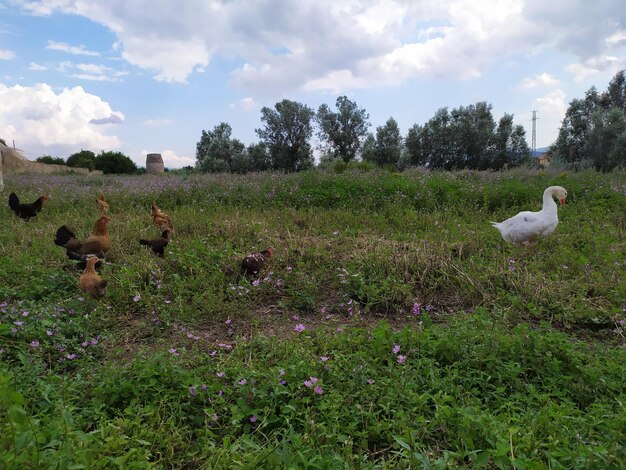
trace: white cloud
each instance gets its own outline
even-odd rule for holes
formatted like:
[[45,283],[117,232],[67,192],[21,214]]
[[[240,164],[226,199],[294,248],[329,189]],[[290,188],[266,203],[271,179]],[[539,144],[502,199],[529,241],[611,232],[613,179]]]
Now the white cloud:
[[110,67],[99,64],[87,63],[76,63],[69,61],[63,61],[57,65],[57,70],[68,75],[73,78],[84,80],[97,81],[120,81],[121,77],[126,76],[128,72],[115,70]]
[[521,89],[527,90],[543,86],[549,86],[558,85],[559,82],[551,75],[547,73],[543,73],[532,77],[527,77],[523,79],[520,85]]
[[255,100],[251,97],[247,97],[235,102],[230,104],[229,107],[231,109],[238,109],[236,108],[242,109],[246,111],[251,111],[259,108],[259,106]]
[[16,57],[15,52],[10,50],[4,49],[0,49],[0,60],[10,60]]
[[[448,1],[424,0],[409,2],[402,0],[303,0],[299,2],[264,0],[253,2],[190,1],[183,4],[169,0],[109,0],[105,2],[89,2],[81,0],[40,0],[25,2],[24,7],[34,14],[47,15],[58,12],[83,16],[104,25],[117,36],[113,48],[129,63],[151,71],[158,81],[185,83],[193,73],[204,73],[214,55],[243,64],[232,71],[232,84],[258,95],[284,95],[298,89],[327,91],[337,93],[356,88],[390,85],[425,77],[464,79],[478,77],[499,59],[532,55],[545,50],[564,52],[575,58],[579,76],[599,68],[605,57],[624,57],[626,12],[620,0],[605,0],[600,9],[585,0],[452,0]],[[73,53],[90,53],[85,47],[53,42],[57,49]]]
[[598,56],[583,62],[570,64],[566,68],[574,77],[575,82],[582,82],[592,76],[602,72],[612,74],[614,74],[618,71],[626,66],[626,57],[604,56]]
[[29,70],[34,71],[45,71],[49,69],[45,66],[34,62],[31,62],[29,66]]
[[113,115],[123,120],[123,114],[112,110],[109,104],[97,96],[85,92],[82,87],[65,88],[56,93],[50,85],[42,83],[29,87],[17,85],[10,87],[0,84],[0,101],[4,104],[0,108],[0,135],[8,141],[15,139],[17,145],[25,149],[31,156],[46,153],[57,155],[68,155],[82,148],[91,149],[95,151],[115,149],[121,144],[118,137],[102,132],[109,127],[93,125],[92,121],[111,119]]
[[101,55],[97,52],[93,51],[88,51],[84,45],[76,46],[69,45],[65,43],[49,40],[46,49],[59,51],[68,53],[73,55],[96,56]]
[[540,113],[561,119],[563,118],[567,109],[567,105],[565,101],[566,95],[564,91],[559,89],[546,95],[535,99],[534,103]]

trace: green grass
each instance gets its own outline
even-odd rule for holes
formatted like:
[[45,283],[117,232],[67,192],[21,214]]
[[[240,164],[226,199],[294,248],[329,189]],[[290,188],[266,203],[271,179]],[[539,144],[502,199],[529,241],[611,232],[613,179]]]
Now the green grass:
[[[142,468],[146,467],[203,468],[615,468],[626,467],[625,358],[626,179],[624,174],[524,172],[393,173],[344,169],[338,173],[309,172],[295,175],[116,177],[6,176],[6,187],[28,201],[47,191],[52,198],[36,218],[25,224],[3,206],[0,212],[0,460],[6,468]],[[111,205],[113,247],[100,274],[110,282],[107,296],[99,302],[83,298],[77,287],[78,274],[52,240],[57,227],[68,223],[82,236],[90,232],[97,215],[94,199],[103,190]],[[520,210],[539,210],[543,189],[552,184],[564,185],[569,195],[556,232],[533,249],[520,249],[504,243],[489,221],[507,218]],[[153,200],[173,218],[176,232],[163,260],[139,246],[136,239],[155,236],[159,229],[150,225],[149,206]],[[245,254],[273,246],[274,256],[256,283],[229,273]]]

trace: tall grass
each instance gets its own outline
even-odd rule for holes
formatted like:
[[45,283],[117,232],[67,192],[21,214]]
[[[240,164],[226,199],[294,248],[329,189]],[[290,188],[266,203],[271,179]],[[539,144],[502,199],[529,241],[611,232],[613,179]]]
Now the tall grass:
[[[1,459],[9,469],[27,466],[150,467],[383,468],[484,466],[502,468],[618,468],[625,465],[624,363],[626,188],[624,173],[556,173],[522,170],[500,173],[394,173],[345,168],[327,173],[116,177],[6,176],[7,190],[28,201],[45,192],[52,196],[40,215],[25,224],[4,207],[0,209],[0,377]],[[113,247],[100,274],[111,283],[106,297],[98,302],[83,297],[76,287],[79,273],[52,242],[57,226],[69,224],[82,236],[90,232],[97,215],[94,199],[102,191],[110,202]],[[555,233],[531,250],[507,245],[489,223],[525,210],[539,210],[543,188],[555,183],[566,187],[569,196]],[[154,201],[172,217],[176,232],[163,260],[136,243],[159,232],[150,222],[149,206]],[[273,246],[275,255],[257,280],[236,276],[238,262],[246,253]]]

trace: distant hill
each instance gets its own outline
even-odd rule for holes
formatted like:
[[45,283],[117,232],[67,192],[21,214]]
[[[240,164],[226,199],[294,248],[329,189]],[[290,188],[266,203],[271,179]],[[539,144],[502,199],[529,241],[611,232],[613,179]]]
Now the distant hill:
[[543,147],[541,148],[537,148],[533,154],[533,155],[531,156],[536,157],[545,153],[550,150],[551,147]]

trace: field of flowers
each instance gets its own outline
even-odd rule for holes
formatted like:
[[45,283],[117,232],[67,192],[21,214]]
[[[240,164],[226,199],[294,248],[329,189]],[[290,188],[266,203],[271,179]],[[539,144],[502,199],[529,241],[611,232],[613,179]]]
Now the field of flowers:
[[[626,368],[626,256],[626,174],[517,171],[494,173],[359,172],[329,173],[105,177],[6,175],[3,199],[13,190],[28,203],[43,193],[51,195],[42,212],[28,223],[18,220],[3,202],[0,212],[0,458],[1,467],[176,468],[460,468],[623,468],[626,464]],[[55,230],[66,223],[81,236],[89,234],[98,215],[94,199],[102,191],[110,202],[112,248],[99,274],[110,282],[106,297],[96,302],[77,290],[78,271],[53,242]],[[560,209],[557,231],[531,249],[506,244],[488,222],[502,220],[522,210],[540,210],[542,190],[555,183],[568,189],[568,204]],[[160,231],[151,224],[150,205],[154,201],[173,218],[175,232],[162,260],[139,245],[138,238],[154,238]],[[235,274],[242,256],[272,246],[275,254],[256,280]]]

